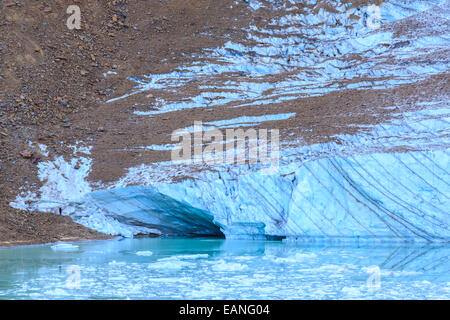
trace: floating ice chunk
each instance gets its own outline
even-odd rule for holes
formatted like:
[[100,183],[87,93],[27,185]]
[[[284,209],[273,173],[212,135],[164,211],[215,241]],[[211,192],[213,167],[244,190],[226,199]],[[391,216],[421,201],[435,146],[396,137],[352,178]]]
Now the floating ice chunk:
[[310,254],[300,253],[296,253],[296,254],[290,257],[280,257],[269,255],[265,256],[264,259],[272,260],[275,263],[296,263],[301,262],[307,259],[309,259],[316,258],[316,254],[312,253]]
[[153,255],[153,252],[151,251],[138,251],[137,250],[136,255],[141,256],[146,256],[148,257]]
[[175,255],[170,257],[164,258],[159,259],[158,261],[162,261],[177,260],[190,260],[201,259],[205,259],[209,257],[209,255],[207,254],[187,254],[183,255]]
[[115,260],[113,260],[109,262],[108,265],[113,266],[124,266],[128,263],[122,261],[118,262]]
[[170,272],[176,270],[181,270],[188,267],[192,267],[196,265],[195,264],[188,262],[177,260],[170,260],[162,261],[158,260],[157,262],[149,264],[148,267],[150,269],[154,269],[160,271],[165,271]]
[[79,250],[79,246],[78,245],[74,245],[69,243],[60,243],[51,246],[52,250],[57,251],[77,251]]
[[219,260],[214,262],[212,269],[217,272],[227,272],[240,271],[244,270],[248,268],[248,265],[244,264],[237,263],[231,262],[226,262],[225,260],[221,259]]
[[352,287],[343,287],[342,290],[341,290],[344,295],[351,297],[357,297],[361,296],[361,293],[360,288]]

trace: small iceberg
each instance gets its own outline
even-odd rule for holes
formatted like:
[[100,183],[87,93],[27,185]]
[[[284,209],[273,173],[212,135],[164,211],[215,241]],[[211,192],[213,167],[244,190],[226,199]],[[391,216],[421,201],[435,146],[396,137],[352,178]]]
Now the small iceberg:
[[78,245],[74,245],[69,243],[59,243],[51,246],[52,250],[57,251],[77,251],[79,250],[79,246]]
[[141,256],[146,256],[148,257],[153,255],[153,252],[151,251],[138,251],[137,250],[136,255]]

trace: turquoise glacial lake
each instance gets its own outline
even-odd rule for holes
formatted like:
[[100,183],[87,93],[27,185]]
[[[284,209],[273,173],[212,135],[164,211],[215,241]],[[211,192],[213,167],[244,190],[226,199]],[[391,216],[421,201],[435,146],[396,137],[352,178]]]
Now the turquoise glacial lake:
[[450,299],[450,247],[446,245],[408,245],[394,244],[364,245],[349,245],[301,244],[280,242],[209,239],[166,239],[143,238],[42,245],[0,249],[0,299]]

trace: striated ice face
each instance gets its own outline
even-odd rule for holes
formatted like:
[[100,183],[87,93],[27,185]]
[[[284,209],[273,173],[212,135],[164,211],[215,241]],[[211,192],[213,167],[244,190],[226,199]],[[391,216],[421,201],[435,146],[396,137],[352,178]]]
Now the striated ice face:
[[318,159],[301,164],[293,163],[281,167],[277,174],[265,175],[260,170],[252,173],[230,170],[225,172],[204,174],[200,179],[150,186],[130,187],[99,191],[87,195],[72,216],[77,221],[105,232],[101,227],[89,223],[88,219],[96,210],[109,217],[113,217],[122,224],[139,234],[139,226],[158,230],[163,235],[187,235],[220,236],[221,232],[228,238],[265,239],[286,239],[303,241],[447,241],[450,237],[448,205],[450,196],[445,192],[449,187],[450,176],[448,171],[450,159],[445,151],[429,151],[431,152],[382,153]]

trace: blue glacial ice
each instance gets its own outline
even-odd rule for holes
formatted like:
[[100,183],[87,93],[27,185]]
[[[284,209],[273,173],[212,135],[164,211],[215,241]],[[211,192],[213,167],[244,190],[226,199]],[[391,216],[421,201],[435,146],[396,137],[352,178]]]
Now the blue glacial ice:
[[[446,151],[420,151],[404,153],[374,153],[356,156],[324,158],[299,164],[295,163],[280,167],[280,173],[268,175],[261,171],[247,173],[236,170],[206,174],[200,179],[188,180],[178,183],[164,183],[147,186],[118,187],[88,193],[74,209],[72,216],[76,221],[105,232],[128,235],[147,231],[162,235],[187,235],[219,236],[222,232],[227,238],[278,239],[284,238],[303,241],[349,241],[446,241],[450,240],[449,217],[449,157]],[[106,217],[120,222],[120,229],[116,229],[109,224],[96,225],[98,217]],[[146,177],[134,177],[138,181]]]

